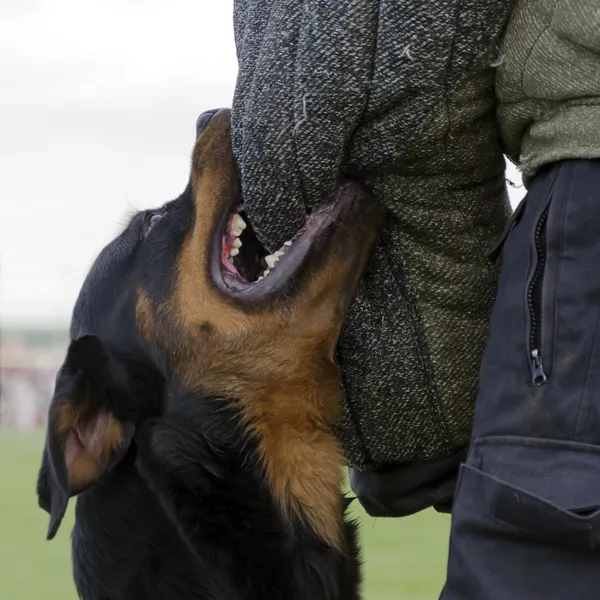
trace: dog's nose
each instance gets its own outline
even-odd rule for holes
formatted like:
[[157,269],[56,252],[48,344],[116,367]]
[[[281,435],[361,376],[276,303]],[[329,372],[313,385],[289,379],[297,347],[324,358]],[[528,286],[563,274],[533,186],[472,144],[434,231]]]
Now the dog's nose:
[[220,108],[218,109],[214,109],[207,111],[203,112],[197,119],[196,124],[196,136],[197,138],[204,129],[212,117],[219,112],[228,110],[230,109]]

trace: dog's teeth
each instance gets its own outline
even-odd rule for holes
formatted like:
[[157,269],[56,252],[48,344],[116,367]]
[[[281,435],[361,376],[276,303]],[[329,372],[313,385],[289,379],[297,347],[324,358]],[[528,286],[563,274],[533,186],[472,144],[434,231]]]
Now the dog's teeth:
[[270,272],[270,270],[268,269],[264,271],[263,276],[264,277],[268,276],[268,275]]
[[264,276],[259,276],[261,277],[258,277],[257,281],[261,281],[263,278],[264,280]]
[[239,250],[239,249],[234,247],[234,248],[231,249],[230,254],[231,257],[234,257],[238,255],[240,251]]
[[270,268],[274,268],[275,264],[279,259],[279,258],[274,255],[269,255],[265,257],[265,261],[268,267]]
[[275,252],[274,251],[274,256],[278,258],[279,258],[284,255],[284,251],[279,250]]
[[237,237],[233,240],[232,247],[238,249],[242,246],[242,241]]
[[288,247],[292,245],[293,242],[291,241],[286,241],[285,243],[284,241],[284,246],[288,246]]
[[241,228],[237,227],[236,227],[232,225],[231,231],[235,238],[239,238],[243,231]]
[[[232,230],[240,230],[240,232],[244,230],[247,226],[245,222],[242,217],[238,214],[237,213],[233,216],[232,221]],[[237,234],[236,237],[238,237]]]

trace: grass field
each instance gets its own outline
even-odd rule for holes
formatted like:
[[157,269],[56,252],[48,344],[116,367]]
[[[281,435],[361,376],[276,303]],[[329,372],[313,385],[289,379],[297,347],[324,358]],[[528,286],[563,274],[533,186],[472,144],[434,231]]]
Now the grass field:
[[[71,577],[69,535],[72,524],[72,505],[67,518],[54,542],[45,542],[45,535],[48,522],[46,514],[37,507],[35,484],[43,439],[41,435],[9,432],[0,432],[0,598],[4,600],[77,600]],[[430,511],[410,518],[395,520],[374,520],[355,509],[361,523],[361,534],[365,566],[364,600],[436,600],[443,584],[447,552],[449,518]]]

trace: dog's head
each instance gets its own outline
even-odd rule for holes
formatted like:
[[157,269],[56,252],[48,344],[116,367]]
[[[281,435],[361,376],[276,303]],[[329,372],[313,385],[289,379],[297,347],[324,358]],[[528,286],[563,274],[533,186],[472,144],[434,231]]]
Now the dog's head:
[[280,440],[329,427],[338,417],[338,372],[334,362],[334,351],[345,314],[351,304],[383,217],[379,207],[356,182],[341,182],[331,197],[307,218],[304,228],[278,252],[266,257],[239,209],[239,190],[230,142],[229,111],[220,111],[207,117],[193,151],[190,182],[183,195],[161,208],[136,214],[122,233],[103,250],[88,274],[75,306],[71,326],[72,345],[58,378],[50,414],[46,453],[39,484],[41,505],[52,513],[50,534],[55,533],[70,495],[76,494],[116,465],[127,449],[138,421],[161,407],[165,386],[208,396],[235,399],[260,441],[268,471],[278,471],[272,460],[289,449]]

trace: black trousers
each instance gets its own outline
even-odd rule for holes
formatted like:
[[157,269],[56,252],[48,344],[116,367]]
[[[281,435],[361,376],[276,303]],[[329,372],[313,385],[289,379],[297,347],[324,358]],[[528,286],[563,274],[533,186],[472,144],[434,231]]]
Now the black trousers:
[[524,201],[515,212],[513,225],[502,248],[502,271],[492,318],[488,345],[483,358],[473,437],[468,456],[461,469],[454,505],[447,579],[441,600],[600,600],[600,161],[574,160],[552,164],[534,178]]

